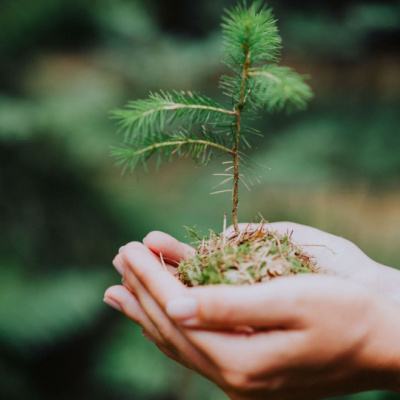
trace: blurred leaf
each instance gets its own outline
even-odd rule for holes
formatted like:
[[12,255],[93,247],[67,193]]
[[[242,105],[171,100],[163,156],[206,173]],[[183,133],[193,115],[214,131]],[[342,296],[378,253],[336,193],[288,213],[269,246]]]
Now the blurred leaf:
[[104,30],[105,41],[110,40],[115,34],[120,35],[125,39],[131,39],[146,40],[159,33],[158,28],[147,11],[145,9],[141,1],[119,1],[103,2],[100,6],[93,9],[93,12],[99,25],[100,29]]
[[165,356],[151,343],[141,336],[142,329],[130,321],[124,321],[124,323],[113,329],[113,338],[106,347],[101,350],[96,361],[96,367],[94,372],[98,379],[106,379],[121,390],[128,393],[133,391],[136,396],[151,395],[160,395],[164,393],[173,391],[175,385],[179,384],[179,374],[177,364]]
[[135,399],[141,399],[147,396],[171,396],[171,398],[184,400],[188,399],[195,400],[227,400],[227,396],[211,382],[178,364],[165,356],[156,346],[142,337],[142,328],[126,320],[112,328],[112,338],[97,356],[95,369],[93,375],[94,380],[108,380],[118,393],[129,395],[135,392]]
[[16,269],[11,266],[6,266],[0,270],[0,340],[21,349],[28,346],[50,344],[83,329],[87,329],[105,308],[102,301],[104,290],[109,282],[111,274],[97,271],[72,269],[67,271],[60,271],[55,274],[43,276],[38,275],[29,277],[24,275],[21,269]]

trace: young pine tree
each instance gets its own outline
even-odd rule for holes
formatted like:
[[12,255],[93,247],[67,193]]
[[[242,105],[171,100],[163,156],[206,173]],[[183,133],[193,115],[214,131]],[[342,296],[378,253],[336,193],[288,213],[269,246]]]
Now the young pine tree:
[[[214,234],[207,241],[203,240],[198,253],[193,259],[180,265],[181,279],[189,284],[222,283],[250,283],[289,273],[315,271],[315,266],[306,254],[296,247],[287,236],[283,237],[273,232],[261,229],[240,234],[238,223],[239,183],[245,184],[242,172],[251,168],[251,161],[245,153],[250,148],[251,135],[262,135],[248,123],[262,111],[273,112],[285,109],[289,111],[303,109],[312,95],[311,89],[304,81],[306,77],[298,74],[288,67],[278,65],[281,47],[281,38],[271,11],[259,0],[248,7],[245,1],[225,13],[222,25],[224,37],[224,62],[231,72],[221,77],[220,87],[229,100],[227,105],[222,105],[205,95],[195,92],[162,91],[151,93],[147,99],[131,101],[124,108],[113,112],[124,138],[121,146],[113,150],[113,155],[124,170],[132,173],[136,168],[145,167],[147,160],[155,153],[160,161],[171,159],[173,155],[191,157],[198,163],[206,164],[213,158],[225,153],[231,157],[222,184],[233,184],[231,189],[221,191],[232,191],[232,217],[235,235],[227,239]],[[174,130],[167,127],[178,119],[181,127]],[[263,252],[259,251],[261,241]]]

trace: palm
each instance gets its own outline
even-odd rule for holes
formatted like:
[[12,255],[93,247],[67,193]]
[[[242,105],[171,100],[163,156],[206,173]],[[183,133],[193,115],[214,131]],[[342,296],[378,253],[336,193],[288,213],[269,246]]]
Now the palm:
[[[375,281],[374,266],[375,263],[353,243],[347,240],[327,233],[311,227],[287,222],[280,222],[276,223],[271,223],[270,227],[280,233],[288,233],[292,235],[292,239],[299,245],[303,246],[310,255],[314,256],[322,271],[330,275],[346,278],[369,286],[373,285]],[[164,259],[168,261],[171,265],[175,265],[195,251],[193,248],[176,240],[170,236],[160,232],[154,232],[146,238],[145,243],[152,251],[158,255],[161,253]],[[246,229],[249,224],[240,224],[239,229]],[[233,227],[227,229],[227,233],[233,232]],[[177,271],[173,268],[168,268],[173,273]]]
[[351,279],[363,283],[367,283],[370,278],[372,270],[372,260],[353,243],[347,240],[308,226],[300,225],[292,223],[281,222],[271,224],[273,228],[281,232],[293,232],[292,237],[297,244],[303,245],[308,253],[315,257],[318,264],[327,274]]

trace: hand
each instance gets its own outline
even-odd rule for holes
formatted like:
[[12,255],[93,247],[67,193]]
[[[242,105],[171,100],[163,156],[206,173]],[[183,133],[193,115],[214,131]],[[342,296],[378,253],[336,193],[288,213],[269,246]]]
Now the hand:
[[[304,246],[304,250],[313,256],[319,265],[328,275],[340,277],[359,283],[374,290],[396,302],[400,303],[400,272],[394,269],[375,262],[359,249],[355,244],[348,240],[311,227],[290,222],[276,222],[267,225],[273,230],[275,230],[281,234],[290,233],[295,243]],[[145,244],[157,253],[157,245],[160,246],[163,241],[170,241],[169,236],[160,232],[152,232],[146,239]],[[181,259],[179,254],[170,254],[171,258]],[[240,229],[245,229],[249,224],[240,224]],[[227,233],[233,231],[233,227],[229,227]]]
[[[359,283],[376,291],[394,301],[400,303],[400,272],[394,269],[378,263],[371,259],[349,240],[333,235],[311,227],[289,222],[268,223],[268,227],[282,234],[289,233],[298,245],[304,246],[304,250],[313,256],[319,265],[328,275],[340,277]],[[156,254],[162,253],[164,259],[168,260],[176,266],[180,261],[196,251],[188,245],[179,242],[167,234],[160,232],[151,232],[144,240],[144,244]],[[250,224],[239,224],[240,229],[246,229]],[[176,269],[168,267],[171,273],[176,274]],[[233,232],[233,227],[227,228],[227,234]]]
[[[107,304],[122,312],[129,318],[143,327],[143,336],[157,345],[160,350],[169,357],[186,367],[194,370],[212,381],[219,373],[206,357],[189,342],[168,317],[129,267],[124,258],[119,255],[113,261],[114,265],[123,277],[124,286],[112,286],[106,291],[104,299]],[[157,266],[157,275],[169,279],[169,290],[173,290],[176,295],[183,293],[186,289],[177,279],[170,276],[176,270],[170,265],[166,265],[168,272],[161,266],[159,258],[149,251],[146,247],[139,243],[131,243],[127,246],[131,249],[131,254],[136,264]],[[158,283],[154,282],[154,289],[162,293],[164,286],[164,282],[160,281]],[[179,254],[178,248],[174,254]],[[167,256],[168,251],[164,251]]]
[[[400,332],[396,323],[398,310],[394,305],[350,282],[323,276],[284,278],[251,287],[211,287],[186,289],[165,271],[157,258],[140,244],[132,244],[123,249],[123,257],[117,257],[116,264],[122,263],[127,284],[138,296],[140,304],[127,289],[120,287],[109,288],[105,298],[113,299],[119,303],[126,314],[138,322],[149,332],[159,345],[171,349],[179,360],[185,364],[194,365],[196,370],[214,381],[233,398],[262,398],[269,393],[275,398],[311,398],[377,388],[394,389],[396,372],[398,367],[392,357],[396,350],[391,344],[391,334]],[[145,241],[157,253],[162,252],[164,257],[173,258],[175,253],[184,257],[189,248],[169,237],[160,239],[160,234],[154,234]],[[170,303],[170,313],[178,324],[174,325],[166,316],[167,300],[188,297],[197,300],[196,319],[190,321],[182,314],[183,308],[176,310],[180,300]],[[209,329],[233,329],[241,325],[252,325],[264,330],[248,335],[238,333],[209,331]],[[189,300],[193,313],[193,300]],[[208,329],[199,330],[192,327]],[[383,360],[383,365],[377,365]]]

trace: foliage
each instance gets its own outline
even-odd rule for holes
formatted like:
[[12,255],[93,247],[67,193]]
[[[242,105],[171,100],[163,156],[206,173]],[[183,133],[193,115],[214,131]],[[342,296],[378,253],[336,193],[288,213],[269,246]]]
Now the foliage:
[[298,109],[300,110],[305,108],[308,100],[312,99],[312,94],[309,87],[304,81],[309,76],[302,76],[294,72],[291,68],[274,65],[266,65],[251,72],[250,75],[254,77],[254,93],[253,95],[262,106],[265,106],[268,111],[282,110],[286,105],[289,111]]
[[224,47],[223,52],[225,56],[225,63],[235,72],[240,75],[243,69],[243,65],[246,61],[246,50],[251,54],[250,58],[251,62],[257,64],[264,61],[273,62],[278,61],[280,48],[281,38],[278,33],[276,22],[273,18],[272,10],[267,8],[261,1],[258,0],[253,2],[251,6],[247,7],[246,1],[230,10],[227,10],[222,22]]
[[48,346],[73,334],[82,329],[87,329],[99,316],[102,304],[97,301],[102,294],[103,289],[110,277],[108,273],[97,273],[94,277],[87,271],[76,269],[61,272],[55,276],[37,276],[27,282],[22,273],[16,274],[6,270],[2,271],[0,277],[5,284],[0,294],[0,340],[6,341],[14,347],[15,351],[21,352],[33,346]]
[[[145,162],[151,153],[160,148],[162,143],[166,144],[164,150],[168,159],[182,147],[192,144],[187,135],[178,136],[176,131],[166,132],[165,127],[180,118],[180,124],[190,129],[194,123],[210,126],[210,131],[218,126],[218,134],[205,138],[206,128],[201,130],[202,138],[183,155],[190,155],[195,159],[199,159],[200,147],[204,153],[207,147],[214,147],[229,153],[228,149],[222,149],[215,145],[233,130],[238,111],[265,106],[269,110],[282,109],[287,105],[294,108],[302,108],[311,97],[310,87],[303,82],[304,78],[288,68],[273,65],[257,66],[262,61],[277,61],[279,53],[281,39],[271,12],[257,0],[248,9],[245,2],[226,12],[223,25],[225,62],[233,70],[234,76],[222,76],[221,83],[224,92],[232,101],[233,109],[229,110],[206,96],[195,92],[169,92],[151,93],[147,99],[128,102],[126,108],[112,112],[113,117],[118,119],[120,130],[124,135],[124,146],[119,150],[113,151],[120,164],[128,166],[131,172],[140,164]],[[246,97],[244,103],[240,103],[242,88],[242,76],[246,61],[245,57],[247,53],[251,54],[246,66],[249,70],[245,84]],[[231,147],[234,146],[234,135],[230,136]],[[190,140],[195,140],[195,136],[190,136]],[[243,136],[248,132],[244,129]],[[135,161],[136,156],[141,162]],[[154,139],[154,146],[150,145]],[[244,51],[245,45],[249,48]],[[147,152],[147,157],[142,156]],[[131,152],[126,150],[132,148]]]
[[[273,64],[264,65],[265,62],[278,62],[281,41],[272,12],[260,1],[256,1],[249,6],[244,1],[232,9],[227,11],[223,21],[225,63],[231,68],[232,74],[221,78],[221,86],[231,102],[233,108],[229,110],[204,95],[190,92],[169,92],[151,93],[148,99],[129,102],[125,109],[113,111],[113,116],[119,120],[120,129],[124,134],[123,146],[114,150],[113,154],[125,171],[133,172],[137,166],[146,166],[146,162],[153,153],[158,153],[159,165],[163,159],[162,154],[168,161],[174,154],[190,156],[196,161],[201,160],[204,165],[212,158],[215,152],[219,155],[225,153],[232,155],[232,166],[226,170],[228,176],[220,185],[232,181],[232,213],[234,228],[238,232],[237,206],[239,201],[238,190],[239,181],[245,183],[239,169],[241,163],[247,166],[243,145],[250,147],[248,136],[255,131],[251,129],[241,129],[247,113],[254,114],[261,108],[265,107],[268,111],[281,110],[286,106],[290,109],[301,109],[312,96],[311,88],[303,82],[305,77],[297,74],[291,69]],[[200,138],[186,131],[168,131],[164,129],[167,123],[171,124],[178,117],[182,126],[191,129],[194,122],[201,123]]]
[[218,122],[218,117],[231,114],[230,110],[225,110],[222,106],[213,100],[205,96],[195,92],[176,92],[178,91],[166,92],[160,91],[160,92],[151,93],[148,99],[128,102],[126,109],[113,111],[113,117],[119,120],[120,129],[124,135],[126,140],[140,136],[148,136],[155,135],[164,129],[165,125],[171,124],[175,118],[181,118],[183,124],[190,128],[193,123],[202,123],[206,122],[210,119],[216,120],[214,124]]

